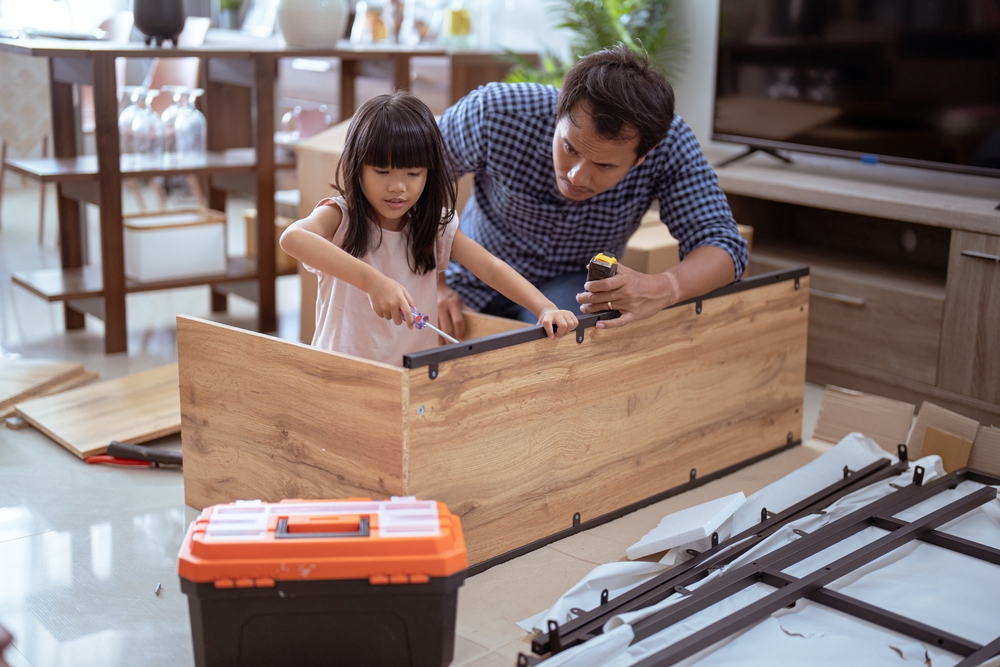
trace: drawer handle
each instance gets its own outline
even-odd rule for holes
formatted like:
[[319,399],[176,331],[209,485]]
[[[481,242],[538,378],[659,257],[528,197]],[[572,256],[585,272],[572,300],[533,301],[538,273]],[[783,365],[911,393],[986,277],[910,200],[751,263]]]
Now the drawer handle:
[[860,307],[866,306],[866,299],[840,294],[827,292],[815,289],[810,289],[810,295],[835,301],[849,305]]
[[964,256],[996,262],[1000,263],[1000,256],[974,251],[967,250],[963,250],[960,254]]

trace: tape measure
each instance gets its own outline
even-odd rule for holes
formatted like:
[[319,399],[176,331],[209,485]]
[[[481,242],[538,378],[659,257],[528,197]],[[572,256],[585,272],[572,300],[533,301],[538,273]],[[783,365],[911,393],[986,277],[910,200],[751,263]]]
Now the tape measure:
[[591,281],[609,278],[617,274],[618,262],[615,256],[611,254],[602,252],[595,255],[589,264],[587,281]]

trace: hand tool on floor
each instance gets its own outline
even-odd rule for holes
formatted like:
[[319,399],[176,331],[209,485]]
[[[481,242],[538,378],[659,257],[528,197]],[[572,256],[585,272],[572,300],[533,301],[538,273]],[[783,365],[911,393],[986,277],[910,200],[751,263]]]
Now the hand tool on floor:
[[107,463],[119,465],[128,465],[152,467],[182,465],[182,454],[179,452],[115,441],[111,441],[108,446],[106,455],[94,456],[86,458],[87,463]]
[[411,306],[411,310],[414,320],[414,327],[420,330],[426,327],[437,333],[451,343],[459,343],[459,340],[447,334],[429,322],[429,316],[423,313],[419,312],[416,308]]
[[615,256],[609,253],[605,253],[601,252],[594,256],[588,266],[588,273],[587,282],[609,278],[615,275],[618,267],[618,262]]

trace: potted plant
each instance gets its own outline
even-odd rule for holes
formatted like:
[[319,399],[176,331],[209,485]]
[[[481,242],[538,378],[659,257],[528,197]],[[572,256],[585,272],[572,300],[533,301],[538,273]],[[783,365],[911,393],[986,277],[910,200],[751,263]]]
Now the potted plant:
[[538,66],[523,57],[509,52],[515,64],[506,77],[507,82],[539,82],[560,87],[565,74],[577,59],[621,42],[635,51],[645,51],[653,62],[663,69],[670,79],[680,75],[687,48],[684,39],[676,34],[671,25],[673,0],[558,0],[549,8],[558,20],[557,27],[573,31],[570,47],[571,57],[566,61],[547,50]]
[[242,0],[219,0],[219,27],[223,29],[237,29],[239,26],[239,15],[242,3]]

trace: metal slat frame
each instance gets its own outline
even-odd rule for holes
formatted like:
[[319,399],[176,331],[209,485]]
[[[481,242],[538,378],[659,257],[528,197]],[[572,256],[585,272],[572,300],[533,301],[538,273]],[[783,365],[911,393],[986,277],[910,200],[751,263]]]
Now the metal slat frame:
[[551,632],[537,637],[532,641],[532,651],[540,655],[551,651],[554,641],[558,651],[580,643],[601,632],[605,622],[613,616],[650,606],[673,594],[678,587],[684,587],[705,578],[711,571],[731,562],[788,523],[821,510],[837,500],[866,486],[899,474],[908,468],[906,445],[899,445],[899,463],[892,465],[890,459],[881,459],[858,471],[846,471],[844,478],[778,513],[770,513],[758,524],[730,538],[681,565],[666,572],[581,615]]
[[[818,590],[836,580],[932,530],[996,498],[997,490],[991,487],[984,487],[916,521],[912,522],[845,556],[803,578],[787,583],[777,591],[690,635],[659,652],[637,663],[635,667],[665,667],[676,663],[768,617],[776,611]],[[752,578],[745,576],[720,588],[727,590],[741,589],[766,577],[772,578],[784,576],[781,570],[823,549],[809,550],[779,559],[766,566],[757,568],[757,576]],[[671,626],[678,620],[678,607],[695,598],[714,599],[713,595],[697,596],[700,590],[665,613],[656,614],[633,625],[638,642]],[[701,599],[698,604],[688,605],[699,611],[707,607]],[[828,526],[813,534],[821,534]],[[741,568],[735,574],[742,573],[745,568]],[[909,487],[891,495],[901,493]]]

